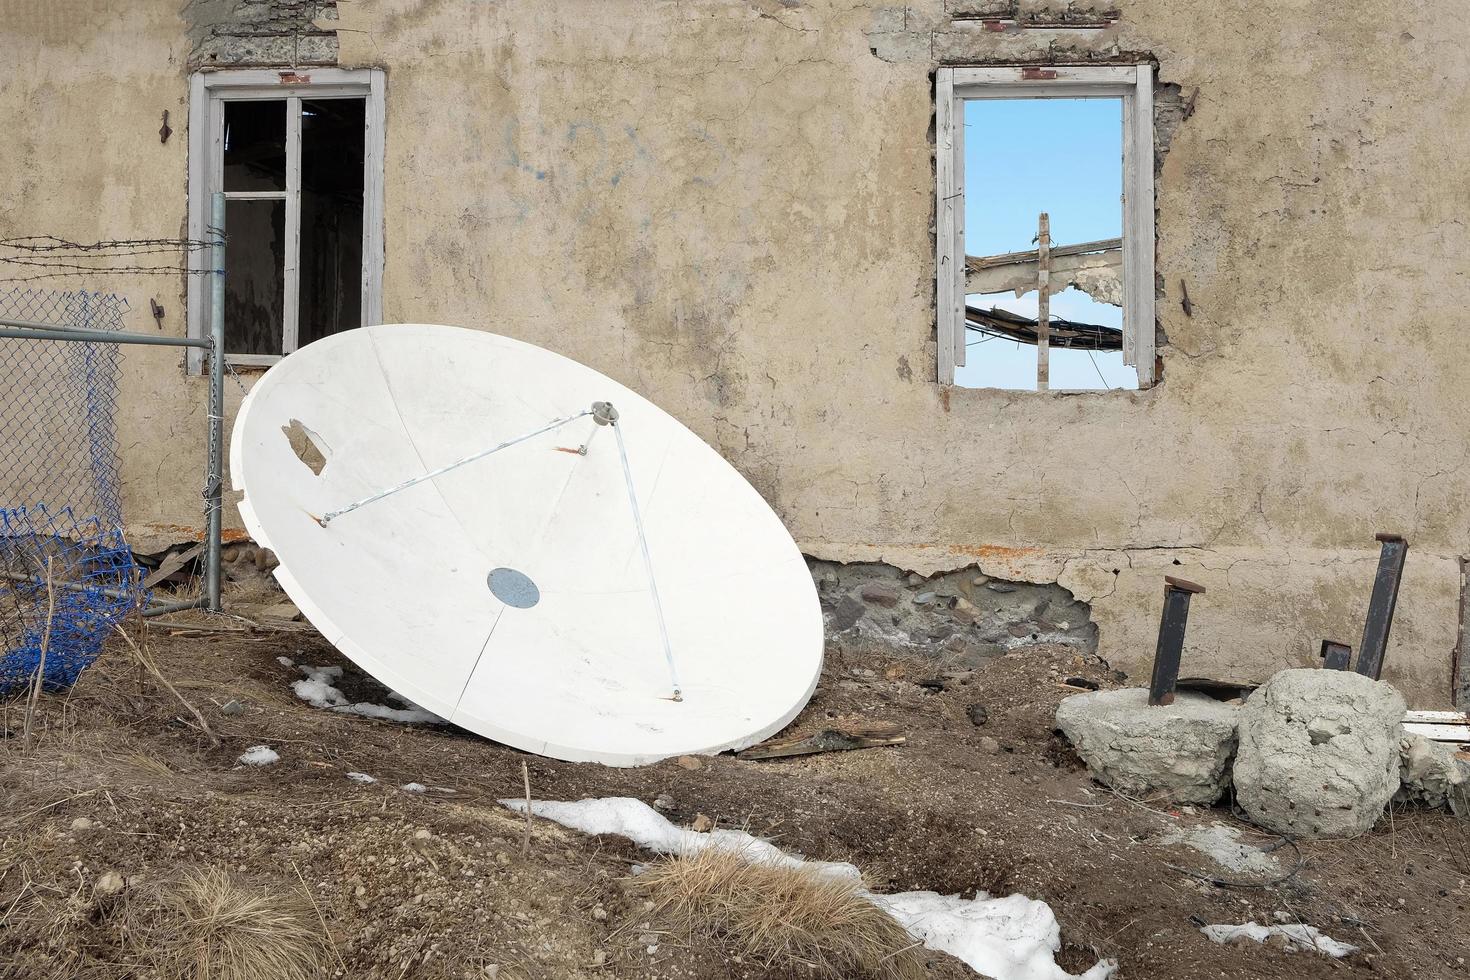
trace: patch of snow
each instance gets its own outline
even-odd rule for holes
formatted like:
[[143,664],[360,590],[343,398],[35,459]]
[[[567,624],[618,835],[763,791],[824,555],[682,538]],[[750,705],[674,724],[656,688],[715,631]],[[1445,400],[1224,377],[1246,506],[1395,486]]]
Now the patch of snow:
[[1206,827],[1175,828],[1161,839],[1164,844],[1182,843],[1204,854],[1221,866],[1233,871],[1267,875],[1277,873],[1280,869],[1275,859],[1271,855],[1252,845],[1243,842],[1237,829],[1218,823],[1213,823]]
[[[658,853],[685,856],[696,854],[713,847],[738,851],[748,860],[765,862],[782,867],[808,867],[820,873],[861,883],[861,872],[849,863],[809,862],[785,852],[769,842],[741,831],[719,828],[703,834],[675,826],[651,807],[639,800],[630,798],[602,798],[570,802],[532,801],[532,814],[588,834],[617,834]],[[525,800],[510,799],[499,801],[513,810],[525,812]]]
[[[368,717],[405,723],[447,724],[445,719],[416,705],[409,708],[397,709],[382,705],[365,703],[356,703],[333,708],[339,711]],[[406,699],[402,699],[407,703],[412,704]]]
[[1338,959],[1358,951],[1358,947],[1332,939],[1313,926],[1302,924],[1282,924],[1267,926],[1254,923],[1244,923],[1239,925],[1208,925],[1201,927],[1201,931],[1212,941],[1218,944],[1224,944],[1240,938],[1245,938],[1264,944],[1273,936],[1280,936],[1286,939],[1292,949],[1299,948],[1313,950]]
[[258,745],[249,748],[238,757],[238,762],[251,766],[263,767],[271,765],[279,761],[279,754],[267,745]]
[[407,707],[393,708],[385,705],[366,703],[351,703],[335,684],[343,676],[342,666],[319,667],[293,664],[288,658],[280,657],[279,661],[288,666],[297,666],[306,679],[293,682],[292,688],[297,697],[316,707],[367,717],[405,723],[448,724],[443,718],[415,704],[406,698],[391,691],[389,696]]
[[[982,893],[970,900],[923,891],[880,896],[863,889],[863,895],[901,924],[909,934],[929,948],[955,956],[980,973],[998,980],[1075,980],[1053,960],[1061,946],[1059,925],[1049,906],[1019,894],[994,899]],[[861,887],[861,872],[850,863],[808,862],[746,832],[721,828],[703,834],[675,826],[646,803],[632,798],[604,798],[568,802],[532,801],[531,813],[587,834],[617,834],[658,853],[686,856],[714,847],[739,852],[746,860],[793,868],[804,867],[821,874],[848,880]],[[1080,976],[1080,980],[1107,980],[1118,967],[1113,960],[1102,960]],[[526,810],[525,800],[506,799],[499,802],[520,813]]]
[[376,783],[377,779],[371,775],[359,772],[347,772],[346,775],[349,779],[359,783],[366,784]]
[[423,794],[427,792],[427,786],[416,782],[410,782],[399,787],[402,791],[419,794]]
[[292,687],[297,697],[310,703],[315,707],[326,708],[343,706],[348,703],[344,695],[333,685],[333,681],[340,679],[342,671],[341,667],[314,667],[303,665],[299,668],[306,675],[306,679],[293,682]]
[[278,656],[276,659],[279,664],[286,667],[290,667],[295,666],[294,661],[287,657],[283,656]]
[[[910,892],[892,895],[868,894],[869,899],[899,922],[909,934],[929,948],[951,954],[981,974],[999,980],[1058,980],[1072,976],[1054,964],[1054,955],[1061,948],[1059,924],[1048,904],[1017,894],[995,899],[981,893],[971,900],[929,892]],[[1085,980],[1106,980],[1116,969],[1116,962],[1103,959],[1080,976]]]

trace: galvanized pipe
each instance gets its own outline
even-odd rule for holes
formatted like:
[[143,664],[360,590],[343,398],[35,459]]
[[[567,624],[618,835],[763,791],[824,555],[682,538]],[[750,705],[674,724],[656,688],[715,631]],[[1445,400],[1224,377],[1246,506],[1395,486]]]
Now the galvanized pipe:
[[212,222],[215,238],[212,249],[213,263],[211,286],[209,357],[210,368],[208,453],[209,461],[206,489],[207,513],[205,607],[212,612],[222,611],[221,598],[222,476],[223,462],[225,246],[226,199],[222,191],[213,195]]
[[[131,593],[107,587],[97,586],[89,586],[85,584],[61,581],[49,583],[51,587],[77,593],[96,592],[114,599],[126,600],[136,598],[136,593]],[[2,571],[0,575],[0,579],[18,583],[27,583],[35,585],[39,588],[47,584],[44,580],[32,575],[7,571]]]
[[1376,680],[1380,678],[1408,547],[1406,540],[1397,534],[1381,533],[1374,537],[1381,543],[1381,553],[1367,615],[1356,668],[1357,672]]
[[[122,600],[131,600],[137,598],[136,593],[131,593],[109,587],[93,586],[69,582],[53,582],[51,587],[79,593],[96,592],[111,598]],[[150,617],[200,606],[204,600],[202,596],[191,600],[156,606],[146,607],[142,613],[143,617]],[[0,579],[20,583],[43,584],[35,576],[0,570]]]
[[56,325],[20,320],[0,319],[0,338],[85,342],[98,342],[141,345],[208,348],[210,341],[203,339],[65,327]]
[[1158,634],[1155,658],[1149,691],[1148,704],[1154,706],[1170,705],[1174,702],[1191,595],[1204,593],[1204,586],[1166,575],[1164,605]]
[[204,605],[207,597],[201,596],[192,600],[147,608],[140,614],[145,618],[151,618],[171,613],[200,607]]

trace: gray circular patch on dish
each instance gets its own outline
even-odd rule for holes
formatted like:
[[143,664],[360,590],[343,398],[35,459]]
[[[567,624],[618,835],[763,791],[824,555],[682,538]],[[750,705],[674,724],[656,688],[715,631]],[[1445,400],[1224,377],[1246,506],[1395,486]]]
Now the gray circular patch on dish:
[[539,602],[540,594],[539,589],[532,579],[520,571],[510,568],[500,567],[489,572],[488,585],[493,595],[507,606],[523,609],[533,607]]

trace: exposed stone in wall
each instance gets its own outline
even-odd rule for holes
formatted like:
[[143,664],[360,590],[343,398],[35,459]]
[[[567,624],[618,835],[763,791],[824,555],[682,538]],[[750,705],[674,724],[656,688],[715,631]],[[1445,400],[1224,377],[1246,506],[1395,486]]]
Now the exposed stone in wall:
[[849,649],[868,648],[886,653],[906,650],[969,666],[1038,642],[1074,646],[1081,653],[1095,653],[1099,634],[1091,619],[1091,608],[1060,585],[1010,582],[983,575],[975,567],[924,577],[881,563],[846,564],[808,560],[817,585],[829,637]]
[[1027,24],[1050,24],[1076,26],[1104,23],[1117,19],[1117,5],[1111,0],[945,0],[945,10],[952,18],[1003,21],[1009,20]]
[[318,22],[336,20],[336,0],[189,0],[182,13],[188,22],[191,45],[190,62],[192,67],[215,65],[228,66],[279,65],[285,66],[337,64],[338,44],[336,31],[318,27]]

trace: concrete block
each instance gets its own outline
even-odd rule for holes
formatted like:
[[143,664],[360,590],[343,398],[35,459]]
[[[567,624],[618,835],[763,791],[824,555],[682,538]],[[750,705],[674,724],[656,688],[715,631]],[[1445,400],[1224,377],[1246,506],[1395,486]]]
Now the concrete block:
[[1148,706],[1148,692],[1140,687],[1075,695],[1064,700],[1057,709],[1056,724],[1073,744],[1095,778],[1122,793],[1132,796],[1165,794],[1169,799],[1183,803],[1212,804],[1220,797],[1229,781],[1229,765],[1236,746],[1236,723],[1239,707],[1182,691],[1171,706]]
[[1460,818],[1470,818],[1470,765],[1452,745],[1410,734],[1403,737],[1400,747],[1399,772],[1401,785],[1394,797],[1395,801],[1421,804],[1433,808],[1449,806]]
[[1239,749],[1233,771],[1237,802],[1255,823],[1280,833],[1306,837],[1353,836],[1372,828],[1398,787],[1404,699],[1392,686],[1352,672],[1315,669],[1289,669],[1276,673],[1248,699],[1240,714]]

